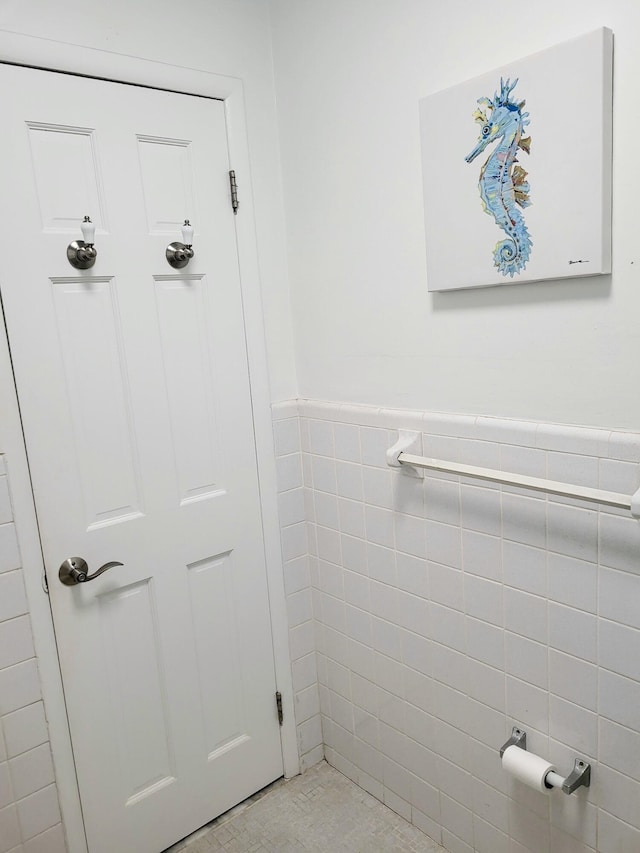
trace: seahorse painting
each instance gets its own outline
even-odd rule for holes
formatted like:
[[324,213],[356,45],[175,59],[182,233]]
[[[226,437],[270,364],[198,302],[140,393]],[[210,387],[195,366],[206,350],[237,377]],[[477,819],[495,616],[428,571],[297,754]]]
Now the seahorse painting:
[[518,208],[526,208],[531,204],[526,171],[518,164],[517,155],[520,150],[530,153],[531,136],[523,137],[524,128],[529,124],[529,113],[524,111],[525,101],[517,102],[510,97],[518,82],[504,81],[501,77],[499,94],[495,93],[493,98],[480,98],[477,102],[479,107],[473,115],[476,122],[482,126],[477,145],[464,159],[469,164],[492,143],[498,143],[480,170],[479,190],[484,211],[494,217],[496,224],[506,233],[506,238],[497,244],[494,250],[494,264],[503,275],[512,277],[524,270],[531,253],[532,242],[522,214]]

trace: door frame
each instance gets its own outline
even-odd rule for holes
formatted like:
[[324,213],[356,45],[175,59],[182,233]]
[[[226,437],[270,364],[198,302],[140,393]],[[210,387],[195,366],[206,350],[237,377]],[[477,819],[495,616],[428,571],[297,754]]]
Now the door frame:
[[[224,101],[230,159],[241,187],[241,211],[235,219],[255,438],[276,681],[283,698],[284,722],[280,732],[285,777],[289,777],[300,772],[295,722],[286,607],[278,519],[276,473],[258,255],[255,229],[243,79],[64,43],[0,31],[0,63],[7,63],[208,97]],[[0,331],[0,449],[7,457],[13,506],[47,718],[63,822],[70,853],[88,853],[85,834],[49,598],[43,587],[44,565],[6,330]]]

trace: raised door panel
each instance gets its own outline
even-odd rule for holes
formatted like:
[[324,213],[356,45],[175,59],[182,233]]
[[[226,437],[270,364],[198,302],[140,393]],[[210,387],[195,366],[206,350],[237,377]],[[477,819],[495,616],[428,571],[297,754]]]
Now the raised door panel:
[[138,451],[132,412],[127,366],[121,339],[120,314],[114,278],[93,277],[84,279],[51,278],[54,311],[64,374],[67,406],[74,433],[75,461],[82,486],[87,530],[143,515],[139,481]]

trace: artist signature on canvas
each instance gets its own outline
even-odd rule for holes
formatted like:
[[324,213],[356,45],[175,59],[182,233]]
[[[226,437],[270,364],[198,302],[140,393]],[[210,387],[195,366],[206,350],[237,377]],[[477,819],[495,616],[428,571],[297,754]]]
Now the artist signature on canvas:
[[494,265],[505,276],[513,277],[525,269],[533,244],[523,216],[518,208],[526,208],[531,204],[526,171],[518,164],[517,155],[520,150],[530,153],[531,136],[523,137],[524,128],[529,124],[529,112],[523,112],[525,101],[517,102],[510,97],[518,82],[500,79],[500,93],[495,93],[493,99],[484,97],[477,100],[479,107],[473,114],[475,121],[482,126],[476,147],[464,158],[469,164],[491,144],[498,143],[480,170],[479,190],[484,211],[493,217],[496,223],[507,235],[494,249]]

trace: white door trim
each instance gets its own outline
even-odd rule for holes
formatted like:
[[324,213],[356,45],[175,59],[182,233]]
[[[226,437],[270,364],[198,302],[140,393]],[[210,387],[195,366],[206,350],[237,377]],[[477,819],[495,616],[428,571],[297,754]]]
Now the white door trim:
[[[257,455],[276,677],[284,707],[284,723],[281,732],[284,771],[287,778],[300,772],[295,724],[286,609],[279,534],[275,461],[273,447],[270,399],[254,215],[242,79],[29,36],[0,32],[0,61],[217,98],[225,101],[230,157],[241,188],[241,208],[236,223]],[[87,853],[83,824],[49,601],[42,587],[43,563],[7,339],[3,331],[0,335],[0,450],[7,455],[14,510],[49,728],[62,814],[71,853]]]

